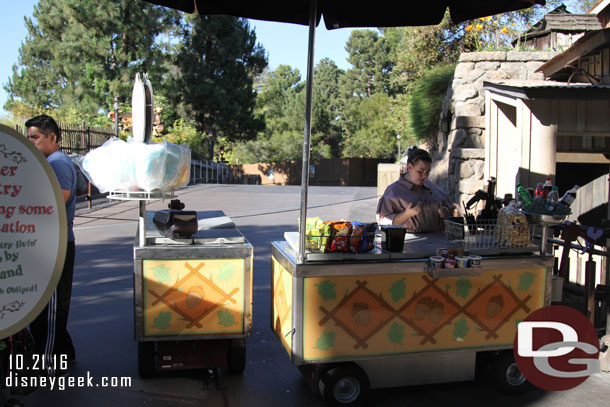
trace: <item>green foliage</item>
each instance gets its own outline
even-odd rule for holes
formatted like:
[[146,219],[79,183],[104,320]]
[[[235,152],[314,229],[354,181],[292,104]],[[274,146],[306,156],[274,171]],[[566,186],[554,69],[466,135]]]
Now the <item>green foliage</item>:
[[162,311],[158,313],[158,315],[154,318],[153,322],[153,326],[158,329],[164,329],[168,328],[171,324],[170,325],[171,317],[171,312],[166,312]]
[[254,138],[263,127],[261,120],[254,116],[254,110],[256,95],[253,89],[254,78],[261,73],[266,63],[264,49],[256,44],[256,37],[247,20],[228,16],[206,16],[190,15],[185,18],[180,30],[180,41],[176,47],[173,63],[174,72],[171,79],[175,86],[174,90],[166,94],[168,101],[176,106],[181,116],[194,122],[198,132],[205,134],[212,133],[223,136],[231,140]]
[[218,321],[219,325],[226,327],[232,326],[232,325],[236,324],[235,318],[234,317],[228,309],[222,309],[217,312]]
[[347,59],[353,66],[342,79],[342,86],[343,90],[346,95],[355,95],[361,97],[369,97],[377,93],[384,93],[391,96],[393,92],[390,86],[390,74],[395,62],[391,59],[390,46],[378,31],[368,29],[366,30],[353,30],[346,44],[346,49],[349,55]]
[[314,349],[317,349],[325,351],[330,349],[330,348],[334,347],[335,333],[336,332],[330,331],[326,331],[322,333],[322,334],[317,340]]
[[235,272],[235,266],[227,264],[220,267],[218,278],[219,281],[227,281],[231,279]]
[[396,142],[396,135],[388,122],[391,106],[389,95],[382,93],[378,93],[370,97],[355,101],[347,107],[342,116],[341,122],[344,135],[342,157],[388,157],[394,154]]
[[124,101],[131,92],[131,80],[137,72],[148,72],[153,81],[161,77],[163,66],[157,40],[165,28],[173,26],[178,13],[135,0],[102,0],[95,2],[84,0],[40,0],[34,10],[33,17],[25,19],[28,35],[19,52],[19,64],[13,66],[13,73],[5,88],[10,97],[4,108],[21,117],[47,111],[57,117],[76,122],[86,121],[98,115],[100,110],[107,111],[112,105],[114,96],[120,96]]
[[462,318],[454,323],[454,325],[453,334],[456,339],[460,338],[463,339],[468,333],[470,329],[467,324],[466,318]]
[[456,294],[464,299],[467,298],[472,288],[472,285],[469,279],[465,278],[461,278],[457,281],[456,286]]
[[528,272],[524,272],[520,277],[519,281],[518,290],[523,291],[528,291],[531,286],[534,282],[536,278],[535,274]]
[[393,301],[398,301],[401,299],[405,298],[406,287],[404,278],[397,280],[392,283],[390,289],[388,290],[391,294]]
[[169,268],[163,265],[160,265],[153,267],[153,276],[161,283],[169,283],[170,279]]
[[336,299],[336,295],[335,284],[330,282],[329,280],[326,280],[320,283],[316,284],[315,284],[318,288],[318,293],[323,299],[325,301],[332,299]]
[[402,344],[402,341],[404,337],[404,327],[398,323],[394,322],[391,326],[388,335],[390,342],[398,344]]
[[412,132],[418,140],[424,140],[428,138],[432,129],[434,129],[438,122],[443,99],[447,92],[447,88],[455,70],[455,65],[438,65],[433,68],[424,74],[418,79],[410,96],[409,103],[409,124]]

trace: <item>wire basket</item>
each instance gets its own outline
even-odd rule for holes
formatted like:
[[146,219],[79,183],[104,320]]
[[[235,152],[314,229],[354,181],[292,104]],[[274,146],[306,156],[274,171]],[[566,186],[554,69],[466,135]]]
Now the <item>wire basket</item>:
[[361,235],[357,236],[350,232],[348,235],[340,236],[335,234],[327,235],[305,235],[305,247],[308,252],[319,253],[345,252],[360,253],[368,252],[374,248],[375,232],[369,231],[365,232]]
[[450,220],[445,220],[445,232],[448,239],[457,246],[467,249],[519,248],[528,248],[533,247],[534,225],[527,222],[524,216],[512,219],[495,220],[478,220],[474,222],[467,223],[463,223]]

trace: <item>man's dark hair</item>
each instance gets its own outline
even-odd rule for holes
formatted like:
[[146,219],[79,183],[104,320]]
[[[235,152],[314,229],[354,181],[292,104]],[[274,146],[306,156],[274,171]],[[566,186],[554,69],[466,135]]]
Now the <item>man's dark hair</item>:
[[408,159],[407,163],[409,164],[416,165],[418,161],[423,161],[427,162],[431,164],[432,163],[432,159],[429,153],[425,150],[419,148],[413,147],[408,151]]
[[43,134],[47,136],[53,133],[57,136],[56,142],[59,144],[61,137],[61,133],[58,125],[56,121],[51,117],[47,115],[40,115],[27,120],[25,123],[26,128],[37,127]]

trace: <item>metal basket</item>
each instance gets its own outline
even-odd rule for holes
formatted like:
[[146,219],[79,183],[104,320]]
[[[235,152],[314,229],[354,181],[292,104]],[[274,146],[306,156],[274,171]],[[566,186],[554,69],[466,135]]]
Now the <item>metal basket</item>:
[[445,232],[448,239],[457,246],[467,249],[517,248],[528,248],[533,246],[534,226],[532,223],[518,221],[518,222],[498,224],[498,220],[480,220],[470,223],[462,223],[449,220],[445,220]]
[[[334,234],[328,235],[305,235],[305,245],[307,252],[318,253],[329,253],[341,251],[346,252],[353,252],[362,253],[370,251],[374,248],[375,232],[367,232],[359,236],[353,236],[351,232],[346,236],[338,236]],[[336,245],[338,244],[333,245],[333,240],[342,241],[342,244]],[[343,247],[347,250],[339,250],[339,247]],[[358,245],[357,249],[353,246]]]

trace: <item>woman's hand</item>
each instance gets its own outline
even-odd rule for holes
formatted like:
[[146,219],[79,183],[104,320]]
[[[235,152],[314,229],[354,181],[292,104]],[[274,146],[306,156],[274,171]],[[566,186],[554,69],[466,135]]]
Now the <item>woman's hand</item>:
[[418,203],[414,205],[413,203],[409,202],[403,214],[407,219],[416,216],[420,214],[422,210],[422,206],[421,202],[416,202]]
[[421,202],[417,202],[417,205],[410,202],[407,205],[405,210],[401,213],[395,216],[393,222],[394,225],[398,225],[402,224],[412,217],[416,216],[421,213],[422,209]]

